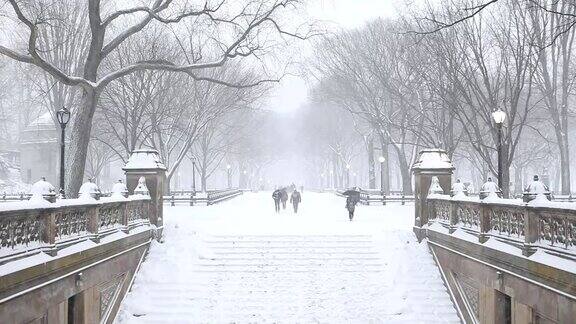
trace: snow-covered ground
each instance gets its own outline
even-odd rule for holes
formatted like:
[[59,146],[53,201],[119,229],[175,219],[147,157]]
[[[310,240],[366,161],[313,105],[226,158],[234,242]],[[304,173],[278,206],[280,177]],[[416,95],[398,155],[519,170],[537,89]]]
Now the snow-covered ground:
[[155,243],[137,275],[133,288],[124,301],[116,321],[120,323],[459,323],[458,317],[432,258],[425,244],[419,244],[412,233],[413,206],[390,205],[384,206],[358,206],[353,223],[348,221],[343,199],[334,195],[305,192],[299,213],[295,215],[289,208],[276,215],[270,193],[248,194],[216,206],[204,207],[165,207],[165,244]]

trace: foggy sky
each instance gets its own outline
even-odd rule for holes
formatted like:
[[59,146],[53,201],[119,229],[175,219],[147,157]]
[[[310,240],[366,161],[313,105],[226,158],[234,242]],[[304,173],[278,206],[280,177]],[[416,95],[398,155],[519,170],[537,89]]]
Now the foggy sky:
[[[314,19],[322,21],[332,28],[353,28],[362,26],[365,23],[377,17],[393,17],[398,10],[399,0],[312,0],[308,7],[308,14]],[[282,112],[293,111],[297,109],[307,101],[307,94],[308,88],[304,79],[298,76],[288,76],[282,80],[275,90],[269,102],[269,108],[273,110]],[[300,42],[298,46],[303,47],[309,46],[307,42]],[[301,48],[302,51],[308,52],[308,48]]]

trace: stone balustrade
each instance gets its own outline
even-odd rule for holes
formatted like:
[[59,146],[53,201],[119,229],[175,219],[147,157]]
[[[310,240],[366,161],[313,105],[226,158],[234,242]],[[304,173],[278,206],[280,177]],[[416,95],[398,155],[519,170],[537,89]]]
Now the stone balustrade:
[[576,204],[562,203],[551,203],[541,200],[534,203],[524,203],[518,200],[506,199],[491,199],[483,201],[476,198],[466,197],[451,197],[447,195],[432,194],[427,197],[429,224],[437,222],[448,228],[451,234],[459,228],[478,237],[480,243],[486,242],[488,238],[495,237],[521,248],[524,255],[531,256],[539,247],[556,253],[570,255],[576,258]]
[[105,236],[118,232],[128,233],[137,227],[150,225],[151,201],[150,197],[135,195],[135,196],[112,198],[103,198],[99,200],[77,199],[60,200],[53,204],[43,201],[34,201],[6,203],[1,205],[0,214],[0,264],[11,261],[40,252],[45,252],[53,256],[57,254],[59,249],[63,248],[82,240],[89,239],[97,243]]
[[189,204],[190,206],[199,205],[205,206],[210,205],[216,204],[223,201],[233,198],[244,193],[241,189],[224,189],[222,190],[209,190],[206,192],[198,192],[194,193],[190,192],[189,195],[176,194],[180,192],[173,192],[173,194],[169,196],[164,196],[164,201],[174,207],[177,204]]
[[237,189],[226,189],[224,190],[219,190],[209,191],[207,195],[208,197],[208,203],[209,205],[217,203],[225,200],[230,199],[243,193],[241,190]]
[[576,312],[576,253],[576,203],[549,201],[544,194],[537,194],[535,199],[527,203],[520,199],[503,199],[494,194],[487,194],[485,199],[469,196],[451,181],[454,168],[447,153],[439,149],[426,149],[420,153],[412,169],[415,176],[415,199],[414,231],[419,240],[425,240],[464,322],[469,323],[503,323],[507,322],[516,323],[573,323]]

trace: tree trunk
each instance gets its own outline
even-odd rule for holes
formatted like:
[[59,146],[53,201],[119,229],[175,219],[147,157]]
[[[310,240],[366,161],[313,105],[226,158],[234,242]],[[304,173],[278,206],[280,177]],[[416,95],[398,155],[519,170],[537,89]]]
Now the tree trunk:
[[368,156],[369,184],[369,188],[371,189],[375,189],[376,187],[375,164],[374,155],[374,141],[372,136],[371,135],[368,144]]
[[522,194],[523,189],[522,174],[522,168],[518,166],[516,166],[514,170],[514,180],[515,178],[514,185],[514,193],[518,195],[521,194]]
[[202,192],[207,192],[207,175],[206,168],[204,165],[201,169],[201,188]]
[[563,140],[559,144],[560,157],[561,181],[561,193],[564,195],[569,195],[571,192],[571,182],[570,159],[568,139],[567,134],[563,134]]
[[400,168],[402,180],[402,189],[404,194],[407,195],[412,195],[413,191],[412,192],[411,171],[409,165],[408,167],[408,163],[405,158],[406,157],[400,157],[399,160],[400,164]]
[[67,150],[67,157],[68,163],[64,164],[67,166],[65,190],[67,198],[72,198],[77,197],[80,188],[84,180],[84,174],[89,143],[91,134],[92,122],[98,99],[99,93],[92,89],[83,89],[82,95],[81,106],[75,110],[75,115],[70,134],[70,143]]
[[504,198],[509,198],[510,196],[510,163],[509,146],[507,145],[503,145],[502,147],[503,153],[502,151],[503,158],[502,156],[503,161],[502,174],[502,182],[501,187],[502,193]]
[[393,145],[397,152],[398,162],[400,170],[400,174],[402,178],[402,190],[405,195],[411,195],[413,191],[412,192],[411,172],[410,167],[407,160],[405,155],[398,145]]
[[383,136],[381,136],[381,145],[382,155],[384,158],[383,168],[384,168],[383,172],[384,174],[382,186],[383,189],[385,194],[388,195],[390,194],[390,161],[388,149],[388,143],[387,139]]
[[171,183],[173,172],[172,174],[168,173],[166,177],[166,180],[164,185],[164,189],[165,195],[171,195]]

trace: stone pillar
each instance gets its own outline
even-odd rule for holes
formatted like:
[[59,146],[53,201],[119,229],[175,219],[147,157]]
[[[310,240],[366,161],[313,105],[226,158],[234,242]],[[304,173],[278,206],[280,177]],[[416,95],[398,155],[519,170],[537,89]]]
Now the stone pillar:
[[445,151],[441,149],[425,149],[420,152],[419,156],[411,168],[415,178],[415,224],[413,229],[420,242],[426,235],[424,226],[428,223],[428,211],[426,199],[430,188],[431,182],[433,177],[438,177],[440,186],[446,195],[450,195],[451,185],[451,179],[454,168],[450,159]]
[[163,201],[164,187],[166,179],[166,168],[161,160],[158,152],[153,149],[138,149],[133,151],[128,161],[124,167],[126,178],[126,185],[130,194],[134,194],[134,190],[138,184],[138,180],[143,176],[146,181],[146,185],[149,191],[152,203],[151,206],[152,207],[150,219],[151,224],[155,225],[157,229],[157,239],[160,240],[162,236],[163,222]]

